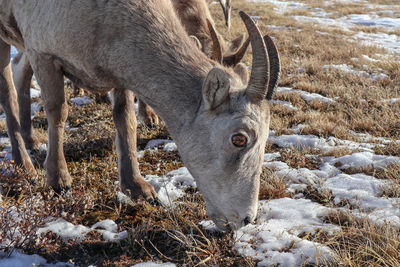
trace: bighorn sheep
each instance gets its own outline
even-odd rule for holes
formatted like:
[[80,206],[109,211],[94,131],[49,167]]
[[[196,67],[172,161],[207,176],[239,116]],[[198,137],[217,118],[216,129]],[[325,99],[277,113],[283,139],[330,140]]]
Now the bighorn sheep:
[[[172,0],[175,10],[187,33],[193,38],[198,41],[200,49],[211,58],[220,62],[228,66],[234,66],[240,62],[244,55],[250,42],[249,39],[245,40],[244,33],[230,42],[225,41],[216,30],[214,25],[214,21],[210,13],[206,0]],[[155,112],[146,104],[143,101],[139,101],[139,115],[145,124],[152,124],[158,122],[158,118]],[[230,25],[230,4],[231,0],[219,0],[222,8],[223,8],[227,25]]]
[[[199,42],[199,48],[210,57],[229,66],[234,66],[240,62],[244,55],[249,44],[249,39],[245,40],[243,34],[231,42],[227,42],[219,35],[215,29],[214,22],[210,14],[209,9],[205,0],[172,0],[176,12],[188,34],[193,38]],[[20,108],[20,114],[21,132],[27,148],[30,149],[37,148],[39,144],[38,140],[35,136],[32,126],[30,112],[30,104],[29,87],[33,72],[30,66],[27,57],[21,52],[13,59],[12,69],[15,86],[18,92],[18,100]],[[159,118],[152,108],[142,101],[139,101],[138,115],[145,125],[151,125],[158,124]],[[221,1],[222,6],[231,2]]]
[[120,187],[133,198],[142,197],[149,199],[156,197],[155,189],[143,180],[138,167],[136,145],[136,121],[133,105],[133,92],[152,106],[164,121],[179,150],[185,164],[195,179],[207,205],[208,214],[220,229],[238,228],[254,220],[256,215],[260,175],[264,149],[268,135],[269,113],[267,97],[271,95],[276,85],[279,74],[279,62],[276,49],[271,39],[267,36],[263,38],[253,20],[244,13],[240,14],[248,30],[253,50],[253,63],[251,75],[248,82],[243,74],[245,69],[240,63],[233,70],[211,60],[198,49],[193,49],[193,44],[175,14],[170,1],[147,0],[79,1],[74,0],[52,1],[0,0],[0,102],[6,114],[8,130],[12,143],[14,160],[29,169],[33,169],[20,132],[16,91],[11,77],[10,56],[10,44],[26,52],[42,92],[42,97],[47,115],[49,139],[45,166],[48,185],[57,188],[70,187],[71,181],[63,151],[63,137],[68,108],[64,94],[63,75],[82,87],[106,92],[112,88],[112,106],[116,132],[116,144],[118,155]]
[[210,57],[216,60],[221,61],[226,65],[233,66],[240,62],[246,50],[250,40],[245,41],[244,34],[238,37],[231,42],[225,42],[223,38],[219,35],[215,29],[213,20],[206,2],[205,0],[172,0],[174,6],[178,15],[182,22],[182,23],[188,34],[198,38],[201,44],[202,50]]
[[[228,28],[230,28],[231,10],[231,0],[219,0],[219,2],[223,11],[225,20],[225,23]],[[207,2],[208,4],[212,2],[214,0],[207,0]]]

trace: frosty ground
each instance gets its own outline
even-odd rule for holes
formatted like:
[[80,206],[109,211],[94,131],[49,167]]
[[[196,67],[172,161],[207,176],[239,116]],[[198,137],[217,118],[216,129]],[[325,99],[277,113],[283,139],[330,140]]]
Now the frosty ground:
[[[8,231],[15,231],[0,241],[0,248],[7,249],[0,257],[0,266],[20,266],[43,265],[47,266],[126,265],[150,266],[158,264],[165,266],[205,264],[209,265],[232,264],[254,266],[372,265],[393,266],[399,265],[400,233],[400,69],[400,6],[394,1],[313,1],[239,0],[233,2],[233,29],[226,33],[228,38],[243,30],[236,13],[242,9],[252,14],[263,31],[273,36],[280,51],[282,66],[282,78],[271,105],[271,130],[264,157],[258,217],[256,222],[240,229],[228,237],[221,238],[206,216],[201,198],[196,190],[196,183],[181,162],[176,146],[162,127],[155,130],[140,128],[139,153],[145,178],[157,189],[162,207],[153,208],[146,204],[133,203],[119,191],[115,171],[115,152],[110,141],[114,134],[103,131],[111,128],[110,115],[104,103],[98,103],[88,96],[70,98],[71,112],[68,122],[66,142],[74,143],[66,151],[73,177],[77,181],[73,192],[77,195],[77,206],[62,203],[64,209],[45,213],[49,215],[28,233],[56,240],[54,245],[29,246],[11,239],[20,240],[23,234],[27,211],[18,207],[24,201],[35,209],[52,201],[34,192],[14,193],[11,198],[3,185],[3,199],[0,205],[3,217],[16,222]],[[130,253],[105,256],[98,261],[87,248],[93,240],[111,247],[120,246],[124,248],[139,244],[139,248]],[[32,89],[33,117],[42,139],[46,141],[44,116],[39,97],[40,91]],[[182,246],[184,256],[163,246],[153,226]],[[10,146],[3,123],[0,144],[3,159],[9,159]],[[144,223],[135,218],[110,210],[125,211],[121,206],[130,206]],[[64,246],[84,254],[88,261],[80,261],[78,255],[61,252]],[[47,147],[43,145],[34,155],[40,167]],[[92,202],[78,194],[82,190],[96,200]],[[144,214],[152,214],[149,221],[138,211],[139,207],[145,209]],[[153,247],[144,241],[143,234],[149,235]],[[83,116],[91,116],[101,120],[100,126],[95,119],[87,120]],[[37,180],[44,182],[43,169]],[[213,15],[218,16],[218,9],[212,6]],[[222,21],[218,20],[218,29],[223,29]],[[107,185],[98,185],[99,179],[105,181]],[[33,184],[33,191],[43,187]],[[88,211],[76,208],[82,204]],[[223,258],[230,258],[231,262],[223,262]],[[85,140],[85,146],[76,140]],[[251,61],[246,55],[246,64]],[[140,251],[143,257],[135,255]],[[10,250],[14,246],[20,250]]]

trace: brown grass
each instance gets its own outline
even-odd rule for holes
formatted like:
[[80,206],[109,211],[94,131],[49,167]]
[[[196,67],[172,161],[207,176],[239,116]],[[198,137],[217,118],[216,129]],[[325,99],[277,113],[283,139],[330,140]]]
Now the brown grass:
[[325,242],[336,254],[336,258],[334,263],[329,263],[329,266],[400,266],[400,255],[398,252],[400,249],[400,233],[398,229],[387,225],[376,225],[365,218],[361,219],[356,218],[348,213],[342,212],[337,212],[329,215],[326,219],[327,222],[341,226],[342,231],[337,233],[333,236],[323,238]]
[[266,168],[264,168],[260,179],[260,185],[259,200],[279,199],[277,198],[291,197],[291,193],[287,192],[287,187],[282,178],[278,177],[275,176],[272,171]]

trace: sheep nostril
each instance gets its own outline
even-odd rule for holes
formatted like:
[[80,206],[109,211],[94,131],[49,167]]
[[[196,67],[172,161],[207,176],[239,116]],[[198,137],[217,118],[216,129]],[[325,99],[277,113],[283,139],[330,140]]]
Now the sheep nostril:
[[243,222],[244,222],[244,226],[245,226],[251,223],[251,221],[249,217],[246,217]]

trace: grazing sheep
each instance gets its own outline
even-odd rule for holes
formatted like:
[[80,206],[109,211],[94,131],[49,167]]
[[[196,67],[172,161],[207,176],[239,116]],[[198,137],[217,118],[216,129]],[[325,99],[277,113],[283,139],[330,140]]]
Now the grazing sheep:
[[77,0],[53,1],[0,0],[0,102],[6,114],[7,125],[15,161],[30,171],[34,168],[26,151],[20,128],[17,94],[12,79],[10,59],[10,44],[25,52],[39,84],[48,122],[48,148],[45,166],[48,185],[57,189],[71,187],[71,179],[63,152],[63,135],[68,112],[64,91],[64,76],[82,88],[104,92],[111,90],[113,116],[116,129],[116,146],[118,154],[119,177],[122,190],[133,198],[154,199],[156,195],[155,189],[142,178],[138,166],[136,140],[136,121],[133,98],[133,93],[151,106],[164,121],[177,146],[184,163],[195,179],[207,205],[208,214],[220,229],[235,229],[251,222],[256,217],[261,169],[270,119],[268,100],[276,86],[279,73],[279,62],[275,46],[268,36],[263,37],[252,19],[244,13],[240,13],[248,31],[253,50],[252,72],[248,81],[243,64],[230,68],[210,59],[198,49],[193,49],[193,42],[186,33],[174,11],[171,1],[147,0],[95,0],[91,1]]

